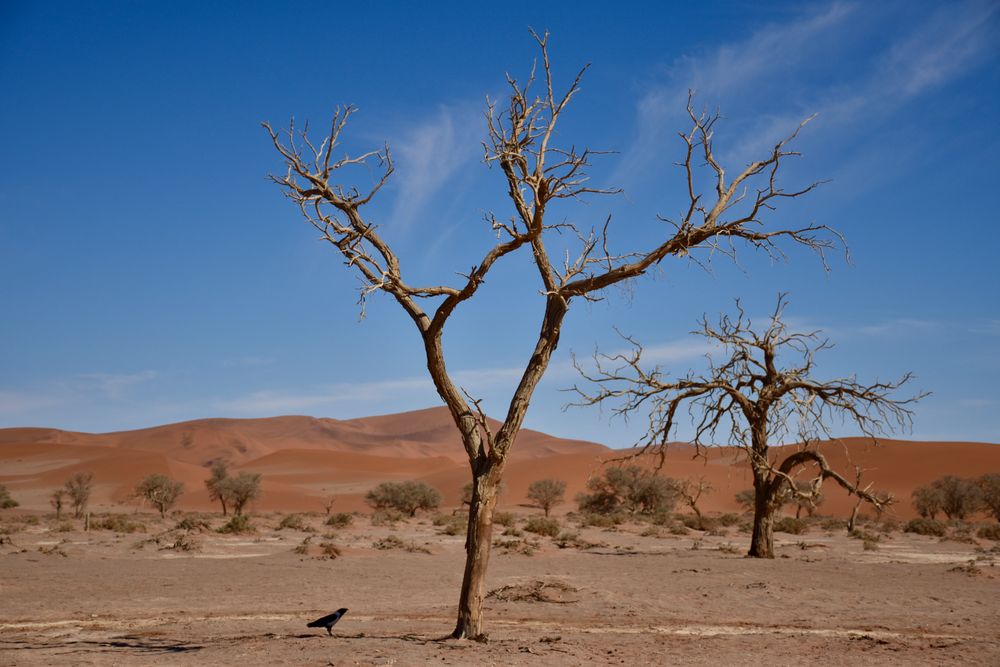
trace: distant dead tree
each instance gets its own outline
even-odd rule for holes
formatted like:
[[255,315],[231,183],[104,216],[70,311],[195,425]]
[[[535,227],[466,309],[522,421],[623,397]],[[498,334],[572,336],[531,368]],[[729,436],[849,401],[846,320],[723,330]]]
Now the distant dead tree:
[[326,516],[330,515],[337,498],[335,494],[327,494],[322,498],[321,502],[323,507],[325,511]]
[[550,512],[553,507],[563,502],[566,489],[566,485],[565,481],[553,479],[543,479],[532,482],[528,487],[527,496],[535,505],[543,510],[546,517],[548,517]]
[[49,501],[56,513],[56,519],[61,520],[61,513],[67,496],[67,492],[65,488],[59,488],[52,492],[49,497]]
[[158,510],[163,519],[167,511],[173,507],[183,492],[183,483],[171,479],[162,473],[153,473],[142,479],[136,486],[135,495],[148,503]]
[[[596,151],[562,142],[556,128],[579,89],[585,66],[561,93],[550,69],[547,35],[532,34],[540,51],[540,66],[523,81],[507,76],[509,92],[505,106],[487,99],[484,163],[499,170],[513,215],[485,214],[486,229],[498,239],[479,257],[458,261],[464,273],[454,284],[416,284],[408,280],[403,263],[383,229],[372,224],[366,209],[390,179],[395,169],[389,146],[356,156],[343,155],[340,140],[354,107],[336,110],[327,136],[316,142],[294,124],[280,134],[264,122],[274,147],[284,160],[285,172],[272,177],[304,217],[361,278],[361,311],[370,296],[380,292],[392,298],[412,321],[421,340],[430,378],[453,418],[469,461],[473,485],[467,531],[466,560],[454,638],[483,637],[482,605],[497,494],[503,473],[532,397],[556,349],[566,315],[573,300],[595,301],[610,287],[638,278],[671,258],[708,262],[715,255],[733,256],[742,244],[780,257],[782,239],[821,253],[835,246],[839,237],[825,226],[767,229],[764,218],[781,202],[804,195],[818,184],[785,191],[779,184],[779,167],[797,153],[788,149],[802,125],[760,157],[730,175],[717,160],[712,138],[719,115],[696,112],[689,98],[690,127],[680,135],[681,168],[687,195],[678,216],[651,221],[666,232],[647,247],[620,251],[611,249],[611,217],[601,214],[600,231],[586,231],[559,212],[560,205],[621,191],[592,185],[586,174]],[[496,264],[515,254],[528,255],[537,273],[542,314],[535,343],[497,431],[491,427],[478,400],[456,384],[446,365],[443,334],[452,315],[476,295]],[[350,185],[352,168],[372,179],[372,186]],[[428,244],[437,242],[441,230],[427,226],[421,231]],[[712,185],[702,188],[703,175]]]
[[[594,354],[595,371],[576,366],[587,382],[587,388],[573,387],[580,399],[575,405],[615,404],[613,414],[626,418],[646,409],[649,427],[641,443],[641,451],[659,450],[661,457],[676,422],[678,408],[687,403],[695,425],[694,443],[698,449],[714,443],[719,434],[726,443],[744,449],[754,475],[754,525],[749,557],[774,558],[773,527],[775,511],[783,504],[797,497],[816,498],[824,480],[831,479],[850,492],[879,508],[891,501],[860,486],[860,469],[852,481],[833,469],[816,447],[819,437],[830,439],[829,424],[836,417],[854,422],[864,434],[874,437],[896,426],[907,429],[912,422],[912,411],[907,407],[927,394],[897,400],[891,396],[913,377],[908,373],[898,381],[861,384],[853,377],[822,381],[813,378],[815,354],[832,346],[817,333],[790,333],[781,319],[788,299],[782,293],[764,331],[755,330],[737,300],[735,318],[723,314],[715,326],[704,316],[696,333],[725,351],[720,364],[708,355],[709,371],[701,375],[690,373],[680,380],[668,381],[661,367],[645,368],[642,361],[643,346],[626,336],[633,350],[610,356]],[[796,451],[780,460],[769,451],[770,442],[792,436],[801,443]],[[814,475],[808,492],[795,485],[795,472],[808,466]],[[795,357],[795,361],[781,365],[786,357]]]
[[87,507],[93,486],[93,474],[88,472],[77,472],[65,483],[64,488],[74,510],[74,516],[79,519]]
[[678,494],[691,509],[695,513],[699,526],[703,526],[703,517],[700,509],[697,504],[703,496],[714,489],[707,480],[703,476],[695,480],[686,479],[677,484],[677,490]]

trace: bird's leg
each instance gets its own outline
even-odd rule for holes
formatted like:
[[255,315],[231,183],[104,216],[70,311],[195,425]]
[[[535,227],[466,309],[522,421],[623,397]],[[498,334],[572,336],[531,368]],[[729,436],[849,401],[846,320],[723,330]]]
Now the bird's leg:
[[332,636],[332,626],[328,626],[326,627],[328,634],[328,636]]

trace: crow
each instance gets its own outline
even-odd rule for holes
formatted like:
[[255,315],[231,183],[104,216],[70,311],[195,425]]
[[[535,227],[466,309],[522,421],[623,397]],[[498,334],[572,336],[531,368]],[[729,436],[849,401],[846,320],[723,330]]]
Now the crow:
[[329,635],[332,636],[332,628],[348,610],[347,608],[341,608],[333,613],[308,623],[307,627],[312,628],[325,627]]

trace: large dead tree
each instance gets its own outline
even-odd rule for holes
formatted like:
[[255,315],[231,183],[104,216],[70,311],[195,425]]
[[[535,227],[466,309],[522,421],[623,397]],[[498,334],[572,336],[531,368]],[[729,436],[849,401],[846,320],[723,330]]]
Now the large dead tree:
[[[754,478],[754,523],[749,557],[774,558],[773,523],[776,510],[790,500],[816,501],[824,480],[832,480],[849,492],[880,509],[892,501],[891,496],[879,496],[861,485],[861,470],[855,469],[851,480],[832,468],[816,446],[820,439],[831,439],[830,424],[849,420],[872,438],[895,427],[908,428],[912,422],[912,411],[908,406],[927,394],[900,399],[891,396],[913,377],[908,373],[896,381],[861,384],[853,377],[821,381],[813,378],[815,354],[832,346],[819,332],[800,333],[788,331],[782,317],[788,299],[781,295],[764,331],[755,330],[737,300],[735,318],[723,314],[715,326],[704,316],[696,333],[722,351],[720,364],[708,354],[708,371],[669,381],[661,367],[644,368],[641,344],[626,336],[632,350],[616,355],[594,355],[594,371],[576,367],[589,384],[573,387],[580,399],[575,405],[612,404],[613,414],[625,418],[646,412],[649,426],[640,444],[639,453],[664,452],[678,418],[678,411],[685,403],[694,422],[693,442],[698,449],[713,444],[727,444],[743,448]],[[769,450],[770,443],[791,437],[800,442],[795,452],[782,458]],[[813,479],[809,485],[796,484],[795,474],[808,469]]]
[[[482,613],[483,589],[491,545],[492,519],[504,467],[523,422],[531,398],[557,347],[564,319],[574,299],[593,300],[606,288],[640,276],[669,257],[686,258],[696,251],[734,253],[740,242],[774,255],[781,255],[780,240],[801,244],[821,254],[834,246],[839,237],[822,225],[783,230],[766,228],[763,216],[784,199],[798,197],[815,188],[815,183],[793,191],[783,191],[778,182],[779,167],[794,153],[787,148],[800,129],[729,178],[713,152],[713,131],[718,115],[696,113],[689,99],[690,128],[680,135],[688,197],[677,220],[659,219],[673,225],[654,247],[616,253],[609,250],[609,216],[599,232],[586,232],[564,219],[551,223],[552,213],[564,200],[579,200],[619,191],[592,186],[586,173],[595,151],[557,144],[556,127],[580,88],[585,66],[561,93],[557,91],[547,51],[548,35],[532,34],[540,50],[540,59],[525,82],[508,76],[509,96],[502,107],[487,98],[485,164],[498,167],[512,208],[511,215],[486,215],[487,230],[498,239],[455,284],[416,285],[407,280],[403,262],[384,233],[366,218],[365,208],[389,180],[395,167],[388,146],[359,156],[340,156],[339,142],[354,108],[337,109],[327,137],[315,142],[293,125],[280,133],[264,124],[287,169],[284,174],[272,177],[305,218],[341,255],[346,265],[363,279],[362,300],[380,291],[394,299],[412,321],[423,343],[427,368],[438,393],[450,411],[471,464],[472,490],[466,545],[467,555],[454,638],[484,638]],[[529,253],[537,270],[542,310],[537,338],[498,430],[491,429],[479,402],[451,379],[441,338],[451,315],[476,295],[494,264],[517,252]],[[370,188],[347,187],[346,170],[377,168]],[[580,242],[572,252],[557,252],[553,235],[568,236]],[[707,171],[712,187],[703,193],[697,181]],[[435,230],[424,229],[430,240]]]

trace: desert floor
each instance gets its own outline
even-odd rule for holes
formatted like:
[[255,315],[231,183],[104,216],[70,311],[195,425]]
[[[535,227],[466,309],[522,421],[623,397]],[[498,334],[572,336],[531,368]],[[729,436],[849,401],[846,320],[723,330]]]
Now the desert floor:
[[[255,533],[243,536],[176,529],[177,519],[127,515],[146,524],[143,532],[82,531],[80,521],[4,519],[0,556],[0,665],[102,664],[377,665],[645,665],[897,665],[1000,665],[1000,548],[991,540],[943,540],[893,531],[870,543],[816,525],[803,535],[777,534],[778,558],[764,561],[742,558],[749,536],[738,527],[676,535],[665,529],[630,523],[611,529],[581,528],[562,517],[563,528],[577,535],[560,540],[497,527],[498,546],[492,556],[486,606],[488,643],[442,639],[453,627],[462,564],[463,536],[421,516],[386,527],[358,515],[347,529],[326,528],[322,516],[305,517],[305,530],[277,529],[281,515],[254,516]],[[340,607],[351,609],[330,637],[305,623]],[[325,557],[324,543],[337,545],[339,557]],[[207,517],[215,528],[222,524],[221,516]],[[865,527],[874,539],[878,526]]]

